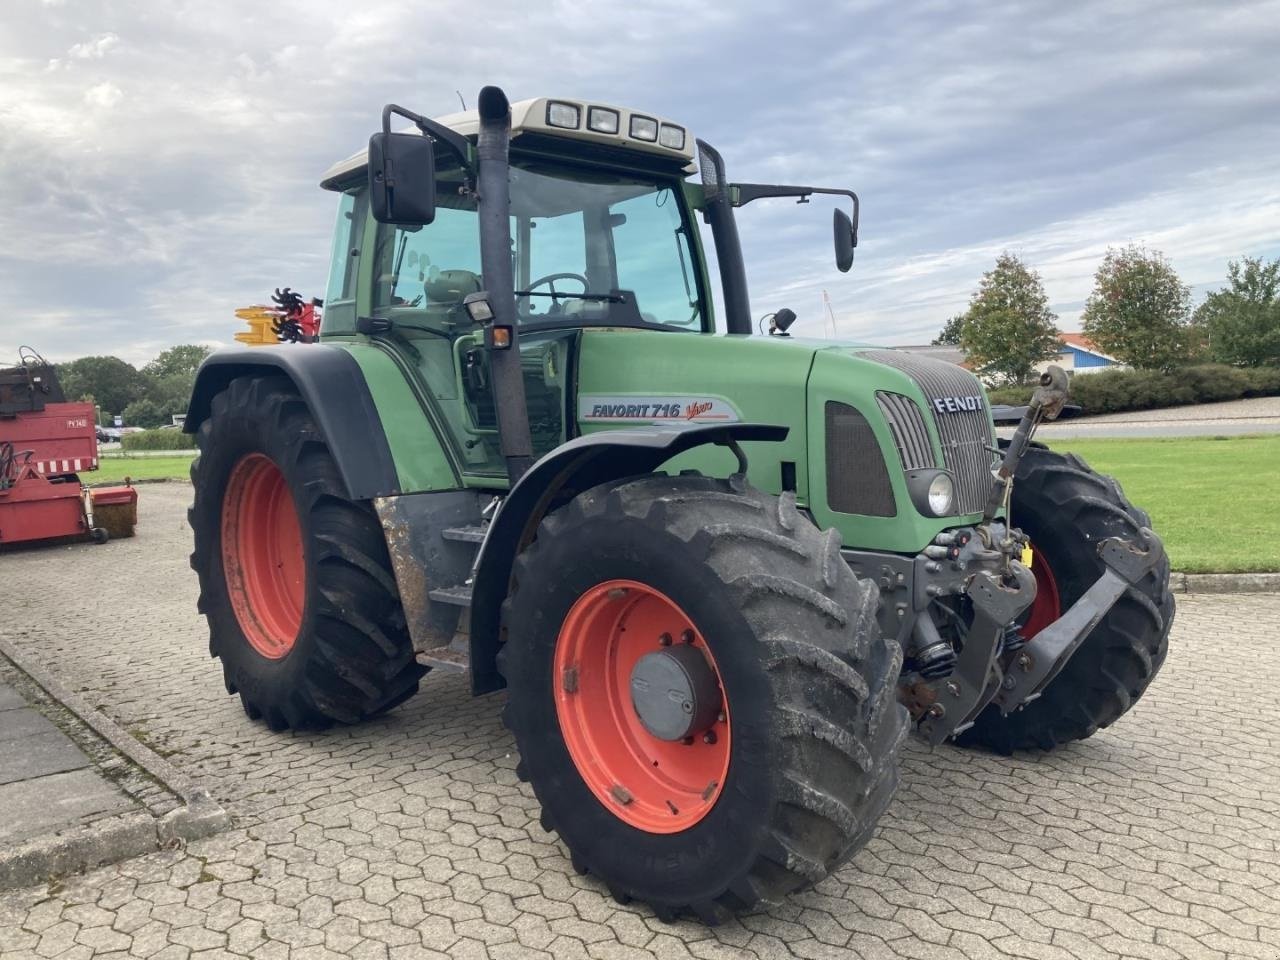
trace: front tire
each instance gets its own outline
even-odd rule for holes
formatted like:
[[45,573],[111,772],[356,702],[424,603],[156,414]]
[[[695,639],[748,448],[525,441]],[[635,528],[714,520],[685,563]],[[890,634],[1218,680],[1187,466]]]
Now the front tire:
[[336,464],[306,405],[288,381],[277,377],[249,376],[235,379],[212,400],[210,414],[196,435],[200,453],[190,469],[196,498],[188,513],[196,544],[190,560],[202,588],[198,604],[210,627],[210,654],[222,661],[226,691],[239,694],[246,714],[274,729],[326,727],[334,722],[353,723],[393,708],[413,694],[426,669],[415,661],[380,525],[369,504],[348,500]]
[[[514,587],[502,613],[506,641],[498,662],[510,688],[504,720],[515,735],[521,758],[517,772],[531,783],[543,809],[542,826],[560,833],[578,870],[599,876],[618,900],[643,899],[665,920],[690,910],[707,923],[814,883],[851,857],[868,840],[897,787],[897,756],[908,716],[895,697],[901,650],[878,635],[875,585],[856,579],[840,555],[838,534],[820,531],[796,511],[794,495],[767,496],[741,481],[659,475],[607,484],[585,492],[541,522],[536,539],[516,559]],[[719,696],[703,727],[679,739],[664,739],[638,723],[634,686],[639,656],[684,643],[703,656]],[[695,715],[705,706],[694,698],[686,710]]]
[[[1125,591],[1038,699],[1004,718],[993,705],[957,741],[963,745],[976,745],[1004,754],[1021,749],[1048,749],[1088,737],[1115,722],[1139,700],[1165,661],[1175,604],[1169,588],[1170,569],[1167,557],[1137,585]],[[1114,479],[1098,474],[1076,455],[1056,453],[1040,445],[1028,449],[1016,473],[1011,503],[1012,523],[1030,537],[1035,555],[1032,568],[1037,577],[1037,595],[1024,628],[1030,653],[1035,651],[1034,634],[1065,612],[1106,570],[1096,548],[1102,540],[1113,537],[1136,538],[1140,527],[1150,527],[1150,516],[1129,502]]]

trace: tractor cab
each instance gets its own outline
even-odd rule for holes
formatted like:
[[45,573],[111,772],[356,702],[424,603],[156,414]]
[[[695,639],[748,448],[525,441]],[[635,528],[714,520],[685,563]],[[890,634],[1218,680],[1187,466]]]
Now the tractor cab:
[[[692,140],[682,127],[662,119],[604,105],[542,98],[513,104],[509,177],[511,257],[519,356],[534,457],[545,454],[575,434],[565,415],[573,408],[568,378],[578,331],[586,327],[633,328],[674,333],[714,329],[705,265],[693,217],[701,190],[685,181],[692,168]],[[478,131],[478,114],[472,110],[435,121],[466,141],[442,137],[431,142],[434,177],[433,216],[429,224],[380,222],[371,216],[367,153],[356,154],[324,174],[323,186],[342,193],[323,331],[325,338],[377,330],[413,367],[440,410],[464,473],[478,478],[506,476],[493,389],[494,378],[484,324],[471,318],[466,299],[483,293],[478,194],[465,158]]]
[[[510,104],[508,247],[512,280],[512,345],[518,352],[534,459],[578,434],[570,379],[583,330],[638,331],[661,334],[715,333],[716,319],[696,216],[703,213],[717,233],[722,276],[743,277],[733,220],[716,206],[740,204],[760,196],[806,196],[810,191],[846,194],[850,192],[767,186],[723,185],[723,165],[713,148],[701,144],[702,182],[693,179],[695,142],[683,125],[649,114],[586,101],[540,98]],[[408,363],[439,408],[462,472],[478,480],[504,481],[510,469],[501,452],[491,341],[484,322],[474,318],[467,303],[492,296],[484,288],[480,198],[473,161],[481,122],[475,110],[428,121],[400,110],[418,124],[414,133],[374,135],[374,146],[331,167],[321,184],[341,196],[322,334],[326,341],[356,335],[376,335]],[[370,209],[382,171],[369,163],[397,162],[385,152],[403,149],[393,194],[402,204],[411,190],[420,194],[414,217],[377,216]],[[729,333],[752,333],[744,280],[726,294]],[[853,221],[840,211],[836,241],[852,260]]]

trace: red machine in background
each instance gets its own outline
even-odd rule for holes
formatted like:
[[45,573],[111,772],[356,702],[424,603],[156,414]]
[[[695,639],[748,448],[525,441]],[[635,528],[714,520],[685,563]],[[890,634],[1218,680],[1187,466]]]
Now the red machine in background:
[[28,348],[23,348],[18,366],[0,368],[0,546],[26,541],[88,535],[101,544],[113,536],[132,536],[137,519],[137,492],[130,486],[91,488],[82,483],[78,474],[99,468],[94,405],[87,402],[66,402],[53,367]]

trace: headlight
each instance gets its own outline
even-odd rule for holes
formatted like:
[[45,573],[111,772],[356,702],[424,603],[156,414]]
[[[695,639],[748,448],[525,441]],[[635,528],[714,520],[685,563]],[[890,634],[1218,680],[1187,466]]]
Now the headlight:
[[950,475],[941,472],[932,479],[927,490],[927,499],[930,510],[936,516],[946,516],[950,511],[953,503],[954,485]]
[[907,472],[907,486],[912,500],[918,511],[926,516],[942,517],[950,515],[954,505],[954,481],[950,474],[945,471],[933,469],[923,469]]

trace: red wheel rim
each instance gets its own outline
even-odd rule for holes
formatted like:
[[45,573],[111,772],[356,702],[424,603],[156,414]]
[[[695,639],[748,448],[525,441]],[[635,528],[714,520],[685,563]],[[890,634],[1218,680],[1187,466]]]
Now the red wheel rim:
[[[649,833],[670,834],[690,828],[710,812],[722,792],[728,769],[731,744],[728,706],[720,673],[708,646],[688,615],[665,594],[641,582],[611,579],[581,594],[564,620],[557,641],[554,658],[554,693],[558,720],[569,753],[581,777],[600,802],[627,824]],[[631,700],[631,674],[637,662],[646,655],[661,650],[663,643],[689,643],[703,654],[722,695],[719,715],[707,730],[683,741],[668,741],[654,736],[642,723]]]
[[1025,638],[1030,640],[1061,616],[1061,608],[1060,597],[1055,578],[1048,564],[1047,558],[1032,545],[1033,555],[1031,568],[1036,582],[1036,595],[1030,609],[1022,631]]
[[223,502],[221,529],[222,560],[229,598],[240,628],[255,651],[269,659],[282,659],[293,649],[301,624],[305,597],[305,565],[301,533],[295,505],[284,476],[274,462],[263,454],[253,453],[240,458],[231,471]]

